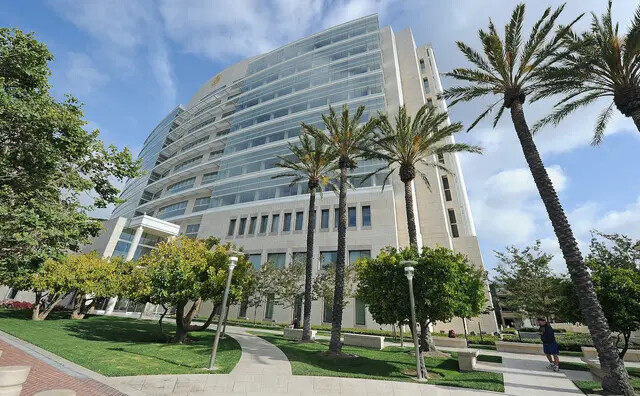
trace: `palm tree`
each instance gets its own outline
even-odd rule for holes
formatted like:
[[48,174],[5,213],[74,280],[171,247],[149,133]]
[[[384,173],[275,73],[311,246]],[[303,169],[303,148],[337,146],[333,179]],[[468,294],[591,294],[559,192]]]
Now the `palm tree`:
[[[330,184],[330,176],[337,171],[337,165],[335,161],[335,155],[331,146],[327,145],[323,139],[313,139],[308,132],[299,136],[300,145],[287,143],[293,155],[292,157],[279,157],[281,162],[275,165],[290,171],[273,177],[292,177],[291,186],[295,185],[299,182],[306,180],[309,191],[309,213],[308,217],[304,304],[303,332],[302,341],[311,341],[311,333],[312,277],[316,211],[315,209],[316,191],[322,193],[324,185]],[[314,127],[303,123],[302,127],[304,131],[314,131]]]
[[375,142],[369,149],[365,148],[372,156],[386,161],[386,166],[377,170],[368,176],[386,170],[385,182],[398,169],[400,180],[404,183],[405,197],[405,205],[410,244],[413,248],[418,249],[418,244],[415,219],[413,209],[413,198],[412,183],[418,173],[425,183],[430,186],[427,176],[423,169],[428,168],[438,168],[450,174],[449,170],[438,161],[433,159],[442,154],[447,153],[466,152],[481,153],[481,147],[461,143],[445,142],[454,134],[462,130],[463,126],[459,122],[448,125],[448,114],[439,111],[431,105],[425,104],[418,111],[413,120],[408,114],[405,106],[400,107],[393,126],[386,115],[380,115]]
[[321,115],[328,134],[316,128],[307,129],[315,139],[324,141],[335,152],[338,167],[340,171],[338,191],[339,195],[339,208],[338,235],[335,284],[332,313],[332,325],[329,352],[337,354],[341,352],[341,333],[344,292],[344,281],[346,257],[346,190],[348,186],[348,172],[356,168],[358,161],[367,155],[360,149],[367,142],[372,141],[377,121],[374,117],[362,125],[361,121],[364,111],[364,106],[359,106],[355,113],[351,116],[347,105],[343,105],[341,116],[338,116],[333,107],[329,106],[329,115]]
[[527,41],[522,44],[522,34],[525,6],[521,4],[515,7],[510,23],[506,27],[504,42],[497,32],[493,23],[489,21],[489,32],[479,31],[484,53],[480,54],[464,43],[458,42],[458,46],[468,60],[475,65],[475,69],[455,69],[446,75],[471,84],[451,88],[445,91],[444,96],[452,100],[452,105],[458,102],[471,100],[492,94],[500,97],[470,125],[470,130],[496,106],[501,105],[494,120],[494,127],[506,108],[508,109],[525,157],[563,253],[572,281],[580,298],[580,307],[599,355],[604,374],[603,387],[607,393],[633,395],[628,376],[612,342],[610,330],[571,228],[553,185],[543,164],[525,118],[523,106],[528,95],[535,94],[545,69],[553,65],[563,40],[577,19],[566,26],[554,29],[555,23],[564,6],[552,11],[549,7],[534,25]]
[[592,12],[591,30],[580,35],[570,34],[564,39],[565,44],[559,55],[562,60],[555,66],[542,70],[541,84],[532,97],[532,102],[556,94],[565,95],[556,105],[555,111],[534,125],[533,132],[550,123],[556,125],[566,116],[577,109],[604,97],[612,97],[612,101],[597,117],[592,144],[596,145],[601,142],[605,128],[615,106],[624,116],[632,118],[640,132],[640,7],[638,8],[625,37],[618,35],[618,24],[613,25],[611,13],[612,1],[609,0],[607,12],[600,19]]

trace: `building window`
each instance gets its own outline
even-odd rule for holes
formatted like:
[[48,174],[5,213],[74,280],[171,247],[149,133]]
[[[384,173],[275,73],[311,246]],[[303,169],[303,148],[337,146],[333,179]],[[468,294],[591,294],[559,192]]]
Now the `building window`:
[[430,89],[429,82],[427,77],[426,77],[424,78],[423,79],[423,86],[426,94],[428,94],[430,93]]
[[303,226],[304,212],[300,211],[301,212],[296,212],[295,229],[297,231],[298,231],[302,230]]
[[245,233],[246,224],[247,218],[245,217],[246,218],[241,218],[240,221],[238,230],[238,234],[239,236],[243,236]]
[[327,209],[323,209],[321,212],[321,229],[328,229],[329,225],[329,210]]
[[427,104],[429,107],[433,107],[433,100],[430,98],[427,99]]
[[348,227],[356,227],[357,222],[356,221],[356,207],[349,207],[348,210]]
[[181,215],[185,213],[188,201],[181,202],[166,206],[159,209],[156,215],[157,218],[163,219]]
[[426,65],[424,59],[420,59],[419,61],[420,65],[420,69],[422,73],[424,73],[426,69]]
[[292,262],[295,263],[302,264],[306,264],[307,254],[306,252],[294,252],[292,256]]
[[263,215],[262,217],[261,215],[260,231],[258,231],[262,234],[266,233],[267,229],[268,219],[268,215]]
[[370,206],[362,206],[361,211],[362,209],[362,226],[364,227],[371,226],[371,211]]
[[285,267],[286,259],[286,253],[269,253],[267,256],[267,262],[273,263],[275,267],[279,268],[283,268]]
[[192,210],[192,212],[197,212],[202,211],[208,209],[210,204],[211,198],[209,197],[205,197],[201,198],[197,198],[195,201],[194,206]]
[[191,177],[191,178],[175,183],[167,187],[167,193],[174,193],[192,188],[194,185],[195,181],[195,177]]
[[320,254],[320,263],[322,268],[326,267],[330,265],[335,265],[335,264],[337,260],[337,251],[321,251]]
[[438,153],[437,158],[438,156],[438,161],[439,163],[444,165],[445,163],[444,154],[442,153]]
[[265,319],[273,319],[274,306],[275,298],[274,294],[268,294],[267,299],[265,311]]
[[255,233],[256,228],[257,218],[256,216],[252,216],[250,219],[248,234],[250,235],[254,235]]
[[261,259],[262,255],[260,254],[250,254],[249,256],[249,260],[252,264],[253,268],[257,270],[261,267]]
[[324,299],[323,316],[323,322],[327,323],[331,323],[332,321],[332,304],[326,299]]
[[199,231],[200,224],[190,224],[192,225],[188,225],[185,231],[185,236],[194,239],[196,238]]
[[199,164],[202,159],[202,156],[198,156],[193,158],[192,158],[183,162],[179,164],[174,167],[174,172],[177,172],[184,169],[195,166],[195,165]]
[[227,235],[229,236],[233,236],[235,231],[236,221],[236,219],[231,219],[229,224],[228,233]]
[[335,208],[334,211],[334,227],[336,230],[339,226],[339,208]]
[[357,260],[361,258],[367,258],[371,257],[371,255],[370,250],[353,250],[349,251],[349,264],[353,264]]
[[452,201],[452,197],[449,183],[448,178],[447,176],[442,176],[442,181],[444,192],[446,202],[447,201]]
[[273,216],[272,214],[271,233],[276,233],[278,232],[279,224],[279,214],[274,214]]
[[453,209],[448,209],[448,212],[451,230],[452,237],[456,238],[460,236],[459,235],[456,218],[455,213]]
[[216,171],[217,172],[213,172],[205,174],[204,174],[202,178],[201,185],[204,185],[209,184],[213,182],[217,179],[218,172]]
[[291,231],[291,222],[292,214],[290,213],[285,213],[284,216],[283,230],[284,232],[288,232]]
[[365,305],[363,301],[357,298],[356,297],[355,304],[355,309],[356,313],[355,324],[363,326],[366,325],[366,309]]

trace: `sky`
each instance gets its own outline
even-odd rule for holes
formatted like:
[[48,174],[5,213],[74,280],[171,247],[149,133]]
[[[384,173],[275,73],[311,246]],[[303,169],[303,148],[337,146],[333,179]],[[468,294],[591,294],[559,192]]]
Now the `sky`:
[[[178,104],[185,104],[201,85],[225,67],[248,57],[260,54],[340,23],[374,13],[379,13],[381,27],[389,25],[396,31],[411,27],[417,45],[432,43],[440,73],[469,65],[454,44],[458,39],[480,50],[477,30],[486,27],[490,17],[499,28],[508,23],[514,2],[499,0],[472,1],[466,0],[431,1],[421,0],[207,0],[159,0],[115,1],[36,0],[32,1],[5,1],[0,8],[0,25],[35,32],[36,38],[46,43],[55,58],[51,65],[53,94],[61,98],[71,92],[82,101],[89,127],[99,129],[104,142],[139,152],[147,135],[160,120]],[[631,121],[617,112],[610,122],[604,142],[597,148],[589,145],[596,115],[609,103],[605,100],[579,110],[556,127],[543,128],[535,137],[540,153],[558,192],[583,253],[587,253],[591,230],[622,233],[640,239],[640,135]],[[509,117],[504,117],[494,130],[489,121],[481,123],[470,132],[458,134],[457,140],[481,145],[486,152],[482,155],[460,155],[462,168],[485,265],[490,270],[496,263],[494,251],[503,249],[508,245],[522,247],[540,240],[545,251],[555,255],[552,266],[557,272],[567,272],[556,240],[525,161]],[[606,0],[569,1],[561,17],[561,23],[566,23],[585,12],[604,13]],[[449,108],[451,120],[469,125],[489,102],[478,101]],[[615,0],[614,17],[624,32],[638,3],[632,0]],[[544,0],[527,1],[526,20],[528,29],[547,6],[557,6],[559,2]],[[528,122],[533,123],[549,111],[553,103],[548,101],[525,106]],[[589,27],[591,15],[586,15],[577,25],[578,32]],[[443,87],[453,86],[455,82],[443,77]]]

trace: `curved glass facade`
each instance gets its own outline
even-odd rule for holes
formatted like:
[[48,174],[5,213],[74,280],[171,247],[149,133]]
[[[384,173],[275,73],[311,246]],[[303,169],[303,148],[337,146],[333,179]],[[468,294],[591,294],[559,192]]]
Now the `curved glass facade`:
[[[249,61],[242,77],[214,88],[185,110],[178,108],[165,118],[150,135],[140,155],[146,175],[127,183],[122,195],[128,201],[114,210],[113,216],[131,217],[134,213],[145,213],[168,219],[218,207],[303,194],[308,192],[304,183],[290,188],[288,178],[272,178],[281,170],[274,168],[280,157],[289,155],[288,142],[297,142],[302,122],[323,128],[321,113],[327,113],[329,104],[339,109],[344,103],[354,110],[362,104],[366,108],[362,122],[385,108],[384,84],[378,18],[373,15],[328,30],[295,42]],[[376,163],[363,163],[352,172],[354,178],[375,168]],[[367,187],[380,182],[379,178],[367,182]],[[223,77],[234,65],[219,74]],[[178,205],[181,210],[168,210]],[[191,207],[184,202],[195,201]]]

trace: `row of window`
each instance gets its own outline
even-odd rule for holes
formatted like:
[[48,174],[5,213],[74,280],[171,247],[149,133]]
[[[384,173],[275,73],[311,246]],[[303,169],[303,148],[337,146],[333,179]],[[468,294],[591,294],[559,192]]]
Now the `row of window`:
[[[361,206],[361,227],[371,227],[371,211],[370,206]],[[357,227],[357,209],[354,205],[354,207],[347,207],[347,227]],[[320,217],[320,229],[329,229],[329,221],[330,209],[322,209]],[[339,208],[335,207],[334,210],[334,228],[337,229],[339,224]]]
[[[270,224],[269,221],[269,215],[261,215],[259,223],[258,234],[266,234],[268,230],[271,233],[286,232],[290,232],[293,226],[295,231],[302,231],[304,220],[304,211],[297,211],[295,214],[295,222],[293,222],[294,218],[294,213],[290,212],[284,213],[282,220],[282,227],[280,226],[281,214],[272,214]],[[258,216],[257,216],[230,219],[227,236],[244,236],[247,231],[247,221],[248,223],[248,231],[247,235],[255,235],[258,224]],[[361,207],[361,227],[371,227],[371,208],[367,204]],[[357,208],[355,207],[348,207],[347,214],[347,227],[357,227]],[[329,229],[329,209],[321,209],[321,214],[320,229]],[[338,228],[338,208],[335,208],[335,212],[334,216],[335,222],[334,228]]]
[[[249,254],[249,260],[255,269],[259,269],[263,264],[268,262],[279,268],[284,268],[286,265],[286,253],[268,253],[265,261],[262,261],[262,254],[257,253],[255,254]],[[320,251],[319,262],[319,269],[321,269],[331,265],[335,265],[337,261],[337,251]],[[348,257],[348,261],[349,265],[354,264],[358,259],[371,257],[371,250],[349,250]],[[306,263],[307,252],[294,252],[292,256],[292,262]]]

